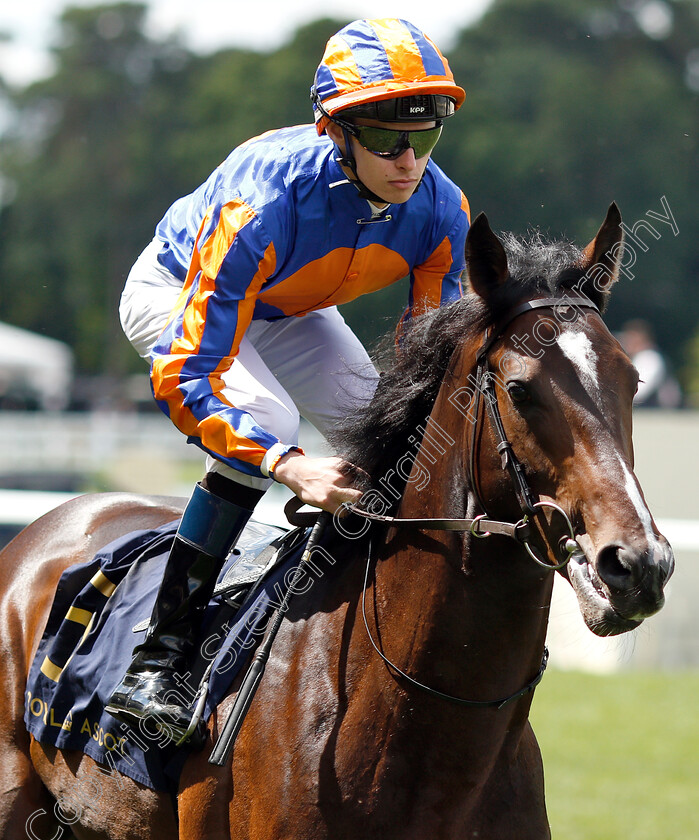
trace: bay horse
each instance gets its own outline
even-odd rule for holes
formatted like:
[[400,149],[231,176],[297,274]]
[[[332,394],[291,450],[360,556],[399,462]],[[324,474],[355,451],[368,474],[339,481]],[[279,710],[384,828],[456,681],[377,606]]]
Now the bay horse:
[[660,609],[673,564],[672,550],[655,525],[633,472],[631,404],[638,375],[599,316],[618,272],[623,236],[619,211],[613,204],[595,238],[582,252],[570,243],[496,237],[483,214],[473,222],[466,245],[468,287],[463,300],[418,318],[402,337],[394,365],[383,373],[374,401],[339,431],[339,451],[371,477],[360,507],[383,524],[353,514],[337,519],[322,543],[334,566],[305,594],[295,594],[273,647],[270,661],[227,764],[218,768],[207,761],[234,697],[227,695],[210,721],[207,746],[187,757],[175,792],[157,792],[101,767],[82,753],[64,752],[29,739],[22,720],[26,679],[63,569],[85,560],[116,536],[173,521],[184,507],[181,501],[113,493],[82,497],[54,510],[24,530],[1,554],[0,616],[4,678],[0,695],[0,837],[126,840],[346,840],[457,840],[542,840],[549,837],[541,755],[528,720],[533,688],[543,674],[546,627],[555,568],[571,581],[587,626],[599,635],[627,632]]

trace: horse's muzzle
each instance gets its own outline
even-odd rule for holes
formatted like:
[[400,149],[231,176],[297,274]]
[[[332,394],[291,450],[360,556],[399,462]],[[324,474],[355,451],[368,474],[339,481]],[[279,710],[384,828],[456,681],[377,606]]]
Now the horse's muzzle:
[[569,579],[576,593],[584,619],[589,628],[598,635],[615,635],[635,628],[646,618],[658,612],[664,604],[664,588],[674,570],[674,557],[671,547],[665,538],[659,535],[651,542],[635,546],[619,542],[606,544],[598,550],[592,561],[581,551],[572,556],[568,572]]
[[663,536],[651,544],[640,548],[622,544],[618,545],[612,544],[602,547],[598,553],[595,562],[595,569],[607,592],[610,602],[620,616],[630,621],[640,621],[654,614],[663,606],[664,598],[663,589],[674,568],[674,559],[672,550]]

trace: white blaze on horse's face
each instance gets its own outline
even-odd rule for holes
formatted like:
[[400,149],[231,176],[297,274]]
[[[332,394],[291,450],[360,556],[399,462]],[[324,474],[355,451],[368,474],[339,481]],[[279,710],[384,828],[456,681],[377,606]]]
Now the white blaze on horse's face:
[[578,373],[581,382],[590,396],[595,398],[599,393],[599,384],[597,368],[597,358],[590,340],[583,331],[567,330],[560,334],[557,340],[559,347],[563,353],[571,362]]
[[658,544],[658,538],[654,532],[652,518],[648,507],[643,499],[636,480],[619,454],[616,454],[625,479],[625,485],[627,493],[637,512],[640,520],[644,528],[646,538],[651,545]]

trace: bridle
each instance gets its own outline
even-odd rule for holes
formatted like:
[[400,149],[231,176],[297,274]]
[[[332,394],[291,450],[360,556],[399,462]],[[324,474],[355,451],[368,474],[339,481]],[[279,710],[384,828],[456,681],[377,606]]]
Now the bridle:
[[[419,529],[469,532],[474,537],[485,538],[494,534],[507,536],[519,542],[534,561],[546,569],[554,571],[563,568],[569,561],[572,554],[579,550],[573,526],[567,513],[554,502],[537,500],[527,481],[524,467],[517,457],[504,429],[494,385],[495,377],[488,354],[509,325],[522,314],[537,309],[559,309],[572,306],[599,312],[598,307],[585,295],[577,294],[559,298],[539,298],[522,303],[513,308],[492,328],[487,329],[482,344],[476,353],[475,402],[470,440],[468,463],[471,488],[483,513],[472,518],[403,518],[371,512],[349,502],[342,506],[345,510],[372,522],[393,526]],[[476,452],[483,404],[496,439],[496,447],[501,456],[502,468],[509,473],[522,515],[518,521],[513,523],[488,518],[486,506],[480,494],[476,465]],[[545,508],[550,508],[560,513],[568,529],[568,536],[561,541],[565,556],[561,563],[551,563],[539,557],[534,547],[529,542],[531,519]]]
[[[580,551],[570,519],[566,512],[554,502],[537,500],[527,481],[524,467],[517,457],[504,429],[494,385],[495,376],[489,358],[489,353],[511,323],[523,313],[541,309],[560,309],[569,305],[599,313],[598,307],[582,293],[559,298],[538,298],[516,305],[494,327],[487,329],[482,343],[476,355],[475,394],[475,409],[470,440],[468,464],[471,488],[483,513],[473,518],[402,518],[370,512],[352,504],[343,505],[348,511],[369,521],[395,527],[431,530],[468,532],[475,538],[485,538],[497,533],[517,540],[537,564],[550,571],[562,569],[570,560],[573,554]],[[496,447],[501,456],[502,469],[508,471],[522,514],[521,519],[514,523],[490,519],[478,489],[476,449],[483,404],[496,440]],[[524,688],[502,699],[490,701],[475,701],[457,697],[434,689],[412,678],[386,657],[373,638],[367,621],[365,600],[372,554],[370,545],[368,555],[362,597],[362,611],[365,627],[373,648],[392,670],[408,682],[433,696],[468,707],[494,707],[499,708],[533,690],[541,680],[547,665],[549,653],[545,647],[539,671]],[[551,563],[538,556],[536,549],[529,543],[530,531],[529,520],[537,515],[545,508],[555,509],[563,516],[569,534],[560,541],[564,557],[560,563]]]
[[[542,567],[556,571],[566,566],[574,552],[579,550],[572,524],[566,512],[554,502],[537,500],[527,481],[525,469],[517,457],[505,431],[494,386],[495,378],[488,354],[496,342],[502,337],[507,326],[522,314],[539,309],[560,309],[567,306],[592,310],[599,314],[599,308],[586,296],[580,294],[563,298],[540,298],[524,302],[513,308],[491,331],[487,331],[482,344],[476,354],[475,414],[470,442],[468,463],[471,488],[482,511],[487,510],[479,489],[476,452],[481,409],[483,403],[496,439],[496,448],[501,457],[501,467],[509,473],[523,518],[515,525],[514,537],[519,540],[531,558]],[[540,557],[528,540],[529,532],[525,530],[529,520],[547,507],[558,511],[565,521],[569,535],[560,542],[564,556],[560,563],[550,563]]]

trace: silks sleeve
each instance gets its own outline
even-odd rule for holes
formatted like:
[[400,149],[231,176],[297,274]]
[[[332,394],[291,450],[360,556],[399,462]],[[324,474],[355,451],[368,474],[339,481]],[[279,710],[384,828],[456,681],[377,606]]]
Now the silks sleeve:
[[151,355],[151,384],[158,405],[188,439],[215,458],[239,471],[257,477],[268,476],[280,457],[294,447],[285,444],[259,426],[249,413],[236,407],[227,397],[223,376],[232,364],[251,320],[256,299],[263,284],[274,272],[276,265],[275,247],[254,210],[242,200],[236,199],[219,208],[209,208],[197,235],[189,268],[181,295]]
[[411,318],[459,299],[463,295],[462,276],[465,266],[464,252],[466,235],[469,227],[469,207],[467,198],[461,193],[461,205],[446,235],[439,239],[436,246],[425,260],[415,268],[411,274],[410,294],[408,306],[401,320],[401,326]]

